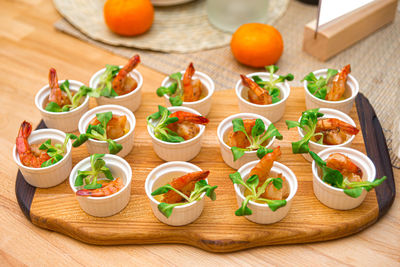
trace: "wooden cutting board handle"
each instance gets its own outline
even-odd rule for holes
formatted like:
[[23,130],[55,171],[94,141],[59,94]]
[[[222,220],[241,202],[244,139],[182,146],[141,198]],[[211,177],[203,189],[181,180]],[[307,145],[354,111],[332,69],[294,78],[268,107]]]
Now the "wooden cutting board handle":
[[380,123],[372,106],[367,98],[363,94],[359,93],[356,99],[357,110],[365,143],[367,154],[374,163],[376,168],[377,179],[387,175],[387,179],[379,186],[375,188],[375,190],[379,207],[379,214],[378,219],[382,217],[388,211],[392,204],[396,195],[394,177],[388,149],[385,137]]

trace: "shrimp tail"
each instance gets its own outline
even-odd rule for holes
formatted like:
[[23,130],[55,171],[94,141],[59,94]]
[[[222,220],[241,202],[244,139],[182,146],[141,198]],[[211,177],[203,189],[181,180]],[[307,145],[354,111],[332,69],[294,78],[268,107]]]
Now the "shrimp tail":
[[328,130],[332,130],[339,129],[344,132],[348,134],[354,135],[358,134],[359,130],[358,128],[350,124],[336,118],[325,118],[327,119],[322,119],[318,120],[317,124],[317,128],[316,131],[319,132]]
[[361,176],[362,176],[362,171],[357,165],[352,162],[350,158],[343,154],[339,153],[334,153],[330,155],[326,161],[328,167],[339,171],[344,175],[351,173]]
[[121,94],[123,91],[125,80],[128,75],[133,69],[137,67],[137,65],[141,62],[140,58],[141,57],[137,54],[130,58],[130,59],[126,65],[120,69],[118,73],[114,78],[112,81],[112,87],[117,93]]
[[259,179],[260,183],[261,183],[265,180],[271,169],[273,165],[273,162],[279,159],[281,155],[281,153],[280,146],[278,146],[272,152],[265,155],[250,172],[250,177],[253,175],[257,175]]
[[339,127],[342,131],[348,134],[354,135],[358,134],[359,130],[359,129],[349,124],[348,125],[344,125]]
[[49,102],[54,102],[58,104],[60,107],[62,104],[62,92],[58,84],[57,72],[56,71],[54,68],[50,68],[49,73],[49,85],[50,89]]
[[327,94],[325,98],[326,100],[333,101],[338,101],[342,97],[345,92],[346,88],[346,83],[348,74],[352,71],[351,70],[350,64],[349,64],[344,67],[343,67],[341,71],[335,75],[332,81],[332,86],[330,90]]
[[104,184],[101,188],[95,189],[83,189],[76,191],[76,195],[80,196],[84,196],[101,197],[110,195],[115,193],[119,191],[123,186],[122,180],[119,178],[117,178],[112,181]]
[[254,126],[255,126],[256,120],[257,119],[243,119],[244,126],[247,133],[250,134],[251,134],[251,131]]
[[[197,181],[203,180],[207,178],[210,172],[208,171],[199,171],[197,172],[193,172],[174,179],[170,184],[172,187],[180,191],[186,195],[189,196],[190,194],[193,190]],[[177,203],[183,200],[182,196],[171,190],[172,191],[169,191],[163,195],[163,202],[168,203]]]
[[185,101],[189,102],[194,101],[194,95],[192,82],[192,78],[195,72],[195,69],[192,62],[191,62],[187,68],[184,74],[183,81],[184,101]]
[[20,127],[17,138],[16,139],[16,147],[19,154],[25,153],[31,150],[28,142],[28,138],[30,135],[32,131],[32,126],[29,122],[25,121],[24,120]]
[[188,112],[182,111],[176,111],[169,116],[172,117],[177,117],[179,120],[175,123],[181,123],[185,121],[191,122],[197,124],[205,125],[208,124],[209,121],[210,120],[202,116]]
[[241,74],[240,76],[242,80],[243,85],[247,87],[259,97],[263,95],[265,92],[265,90],[260,87],[260,86],[251,79],[246,76]]
[[[233,132],[233,130],[231,130],[228,135],[228,140],[227,144],[231,147],[235,146],[241,148],[245,148],[249,146],[250,144],[245,134],[241,131]],[[251,131],[255,124],[256,120],[257,119],[243,119],[244,126],[247,133],[249,136],[251,133]]]
[[170,183],[172,187],[173,187],[178,190],[180,190],[189,183],[195,181],[203,180],[209,176],[210,171],[206,170],[208,171],[201,171],[189,173],[175,179]]
[[35,155],[32,151],[30,144],[28,142],[28,138],[32,131],[32,126],[29,122],[25,121],[21,124],[16,141],[16,147],[21,163],[26,166],[30,167],[39,168],[44,161],[50,159],[50,156],[44,151],[39,151],[39,155]]
[[54,68],[50,68],[49,73],[49,84],[50,88],[54,88],[58,86],[58,80],[56,70]]
[[347,65],[344,67],[343,68],[340,73],[340,74],[343,78],[347,78],[348,74],[350,74],[351,70],[351,67],[349,63],[348,65]]
[[272,99],[268,92],[260,87],[258,84],[251,79],[244,75],[240,75],[242,82],[245,87],[249,88],[248,95],[250,102],[257,104],[270,104],[272,103]]
[[134,55],[122,69],[124,71],[127,73],[128,73],[137,67],[140,62],[141,62],[140,57],[137,53],[136,55]]

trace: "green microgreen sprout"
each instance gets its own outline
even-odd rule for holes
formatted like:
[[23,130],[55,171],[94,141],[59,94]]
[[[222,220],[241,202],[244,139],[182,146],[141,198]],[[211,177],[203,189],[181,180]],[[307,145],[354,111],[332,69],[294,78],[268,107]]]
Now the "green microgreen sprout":
[[74,183],[75,187],[80,187],[84,185],[85,190],[86,189],[94,189],[101,188],[103,184],[97,182],[100,174],[104,174],[106,179],[110,180],[114,180],[114,179],[111,172],[109,168],[105,166],[106,162],[102,159],[104,156],[104,154],[92,154],[90,157],[91,170],[87,171],[82,171],[78,170],[78,175]]
[[47,167],[55,164],[61,160],[64,156],[66,152],[66,147],[70,139],[77,139],[77,136],[73,134],[67,133],[65,138],[63,144],[61,144],[57,143],[53,145],[51,143],[51,139],[46,140],[39,148],[41,150],[45,150],[48,155],[50,156],[50,160],[44,161],[41,165],[41,167]]
[[232,120],[233,127],[233,131],[236,132],[240,131],[244,133],[250,144],[248,147],[244,148],[235,147],[231,147],[232,154],[235,161],[242,157],[246,151],[250,151],[257,150],[257,155],[260,159],[266,154],[273,151],[267,148],[262,145],[269,139],[275,136],[278,140],[282,140],[283,137],[272,123],[268,127],[265,132],[265,126],[264,122],[260,119],[256,119],[255,124],[251,131],[251,135],[249,136],[246,131],[243,120],[244,119],[238,118]]
[[111,98],[119,95],[113,90],[112,86],[112,82],[115,76],[119,73],[120,69],[120,67],[115,65],[111,65],[107,64],[105,72],[99,77],[99,82],[96,88],[89,94],[91,97],[95,97],[97,98],[101,96]]
[[185,202],[181,203],[171,203],[173,204],[165,203],[160,203],[158,206],[159,211],[166,217],[169,218],[171,215],[174,207],[185,205],[197,201],[201,199],[201,195],[205,192],[206,196],[210,198],[213,202],[216,198],[215,190],[218,186],[210,186],[205,179],[200,181],[196,182],[194,190],[191,193],[189,197],[180,191],[176,189],[169,184],[163,186],[153,191],[151,194],[153,196],[164,194],[171,190],[175,192],[185,199]]
[[269,65],[271,66],[266,66],[265,68],[270,74],[269,80],[263,80],[258,76],[252,76],[252,79],[262,88],[266,90],[271,97],[272,103],[276,103],[280,101],[281,101],[280,96],[280,90],[277,84],[286,81],[292,81],[294,78],[293,74],[288,74],[284,76],[280,75],[275,80],[273,74],[278,71],[278,67],[274,65]]
[[268,185],[268,184],[272,182],[274,187],[279,190],[282,186],[283,180],[280,178],[275,178],[271,177],[267,179],[260,187],[258,187],[259,183],[259,179],[257,175],[253,175],[245,181],[242,178],[240,172],[236,172],[229,175],[230,178],[234,185],[235,184],[241,185],[245,188],[249,190],[250,194],[246,196],[244,201],[242,203],[241,207],[235,211],[235,216],[243,216],[252,214],[252,210],[248,206],[249,201],[256,201],[265,202],[272,211],[275,211],[280,208],[286,205],[286,200],[272,200],[260,197],[265,191]]
[[169,96],[169,100],[172,106],[181,106],[183,102],[183,94],[182,75],[179,71],[170,75],[169,78],[175,81],[171,83],[172,84],[167,87],[162,86],[158,88],[156,92],[159,97],[161,97],[166,94]]
[[316,143],[322,144],[323,140],[323,133],[315,133],[316,128],[318,120],[321,117],[325,115],[319,112],[319,108],[315,109],[311,109],[303,112],[299,122],[286,120],[286,124],[289,129],[296,127],[301,128],[305,133],[304,137],[300,141],[292,142],[292,151],[294,154],[305,153],[309,152],[309,142],[311,138],[317,136],[322,136]]
[[89,124],[86,133],[79,135],[79,136],[72,145],[75,147],[78,147],[84,143],[90,138],[95,139],[100,141],[104,141],[108,143],[108,149],[111,154],[116,154],[122,150],[122,145],[117,143],[113,140],[107,137],[107,133],[106,130],[108,122],[112,119],[112,112],[106,112],[102,113],[97,113],[96,115],[97,119],[100,123],[96,125]]
[[335,76],[338,72],[338,70],[334,69],[329,69],[328,68],[326,77],[322,77],[316,78],[315,73],[311,72],[304,77],[302,81],[307,81],[307,88],[311,94],[320,99],[325,100],[326,96],[328,92],[328,83],[331,78]]
[[164,107],[159,105],[157,112],[147,117],[147,122],[148,126],[152,129],[154,136],[159,139],[166,142],[177,143],[182,142],[185,140],[175,132],[166,127],[166,126],[179,120],[177,117],[168,117],[171,113],[168,109]]
[[67,112],[72,110],[75,109],[80,106],[81,102],[81,98],[86,96],[90,94],[93,90],[89,87],[85,86],[84,85],[79,88],[78,92],[76,92],[73,96],[69,88],[70,84],[68,80],[65,80],[60,86],[61,91],[65,92],[71,104],[63,105],[65,106],[61,107],[55,102],[50,102],[46,104],[45,110],[51,112]]
[[380,179],[376,179],[372,182],[366,181],[355,182],[351,182],[345,177],[337,170],[327,167],[326,162],[321,159],[315,152],[309,151],[310,156],[312,157],[318,166],[322,171],[322,181],[332,186],[343,190],[345,194],[353,198],[359,197],[362,193],[364,188],[367,192],[380,185],[388,177],[384,176]]

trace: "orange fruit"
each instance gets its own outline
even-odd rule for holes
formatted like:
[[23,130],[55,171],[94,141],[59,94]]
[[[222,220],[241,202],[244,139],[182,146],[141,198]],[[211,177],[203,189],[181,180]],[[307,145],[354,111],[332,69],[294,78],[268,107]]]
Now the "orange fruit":
[[147,31],[151,26],[153,22],[154,16],[154,9],[150,1],[151,0],[107,0],[103,8],[105,22],[109,29],[118,34],[125,36],[132,36],[141,34]]
[[281,35],[277,29],[269,25],[258,23],[251,23],[247,24],[244,24],[239,27],[233,35],[230,44],[233,55],[240,63],[254,67],[261,67],[271,65],[277,62],[282,54],[283,50],[283,40]]

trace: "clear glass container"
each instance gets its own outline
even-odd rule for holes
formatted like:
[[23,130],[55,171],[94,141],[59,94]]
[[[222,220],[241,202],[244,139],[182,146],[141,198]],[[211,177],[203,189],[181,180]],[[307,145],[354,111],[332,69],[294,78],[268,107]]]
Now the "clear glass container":
[[232,33],[241,25],[247,23],[265,23],[268,17],[268,10],[269,0],[207,0],[207,8],[208,18],[211,24],[220,30]]

